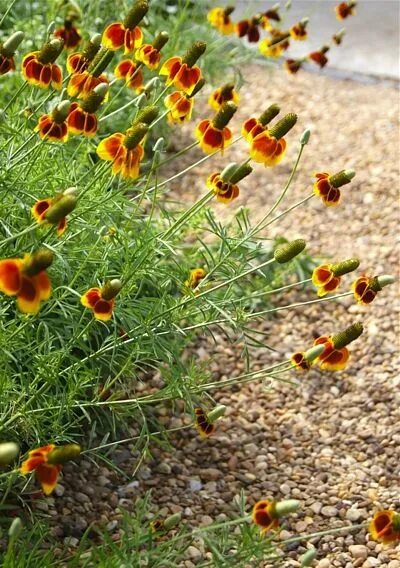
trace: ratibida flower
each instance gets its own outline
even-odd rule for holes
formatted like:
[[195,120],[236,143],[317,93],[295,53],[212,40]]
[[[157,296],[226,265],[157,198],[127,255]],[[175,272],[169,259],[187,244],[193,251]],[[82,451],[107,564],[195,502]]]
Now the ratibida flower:
[[205,153],[212,153],[219,150],[223,153],[224,150],[232,141],[233,136],[231,131],[227,126],[237,109],[236,105],[231,102],[227,102],[222,106],[213,119],[204,119],[198,124],[195,130],[195,134],[200,146]]
[[352,0],[348,0],[350,1],[345,1],[336,6],[335,9],[336,16],[338,20],[343,20],[348,17],[355,14],[355,9],[357,2]]
[[325,349],[324,345],[317,345],[305,352],[296,352],[291,356],[290,361],[292,365],[297,371],[304,372],[310,370],[314,361]]
[[324,204],[329,207],[336,206],[339,204],[341,196],[341,192],[339,188],[351,182],[355,175],[355,170],[342,170],[335,174],[331,175],[328,173],[316,173],[315,176],[317,179],[313,186],[314,193],[321,198]]
[[312,274],[312,282],[317,288],[317,293],[320,298],[331,292],[337,290],[340,285],[342,276],[357,269],[360,263],[358,259],[346,259],[348,260],[333,264],[324,264],[315,268]]
[[335,44],[336,45],[341,45],[342,42],[346,32],[345,29],[342,29],[340,30],[332,36],[332,40]]
[[199,284],[205,277],[206,276],[206,272],[204,269],[200,268],[196,268],[191,270],[188,278],[185,282],[184,285],[186,289],[190,289],[192,290],[196,288]]
[[298,71],[302,68],[303,64],[303,60],[301,59],[293,59],[289,58],[284,61],[284,67],[286,71],[290,74],[297,74]]
[[168,122],[182,124],[189,121],[191,119],[194,102],[194,98],[181,91],[174,91],[174,92],[166,96],[164,100],[164,104],[169,111],[167,118]]
[[101,141],[97,148],[97,154],[102,160],[113,161],[112,172],[115,175],[120,173],[122,177],[129,179],[136,179],[139,175],[139,171],[140,163],[144,156],[144,149],[140,143],[148,131],[148,125],[139,123],[127,130],[125,134],[120,133],[116,133],[108,137]]
[[135,56],[136,60],[144,64],[148,69],[154,70],[158,68],[160,62],[161,56],[161,50],[168,41],[169,37],[168,33],[164,31],[158,34],[152,44],[144,44],[136,51]]
[[203,408],[199,407],[194,409],[195,417],[195,426],[201,438],[205,439],[210,437],[215,433],[216,429],[215,422],[220,418],[224,416],[226,411],[226,405],[218,405],[207,413]]
[[266,127],[280,112],[280,107],[276,104],[271,104],[258,118],[252,117],[245,121],[242,126],[241,133],[248,142],[252,142],[253,138],[262,132],[266,131]]
[[73,53],[68,56],[66,65],[69,74],[80,73],[87,70],[89,66],[99,51],[101,43],[101,34],[95,34],[88,42],[85,48],[82,52]]
[[131,89],[135,90],[136,93],[142,93],[144,86],[144,80],[142,71],[141,66],[129,59],[124,59],[118,63],[114,71],[115,78],[119,80],[125,80],[126,85]]
[[108,321],[111,319],[115,303],[115,298],[122,288],[122,282],[118,279],[113,279],[113,280],[106,282],[102,288],[96,288],[98,287],[91,288],[81,296],[81,302],[84,307],[92,310],[95,319],[102,321]]
[[252,513],[252,519],[255,524],[260,527],[263,534],[279,528],[279,522],[282,517],[298,510],[300,503],[296,500],[288,500],[277,502],[266,500],[260,500],[254,505]]
[[308,18],[304,18],[301,20],[296,24],[291,27],[289,31],[292,38],[297,41],[303,41],[307,39],[307,30]]
[[240,99],[239,94],[235,91],[233,83],[229,83],[217,89],[209,96],[208,103],[215,112],[219,111],[223,104],[230,101],[237,105],[238,105]]
[[293,128],[297,121],[297,115],[293,113],[289,113],[275,125],[269,129],[258,134],[252,139],[250,149],[250,157],[255,161],[263,164],[267,167],[274,167],[282,161],[286,150],[286,143],[284,136]]
[[68,444],[58,447],[53,444],[49,444],[35,449],[28,452],[28,458],[21,464],[20,473],[25,475],[34,471],[37,479],[42,487],[43,493],[47,496],[51,494],[57,485],[58,477],[64,463],[77,457],[81,452],[81,447],[77,444]]
[[24,313],[35,314],[39,311],[41,302],[47,300],[51,294],[51,284],[46,271],[48,267],[52,264],[54,256],[50,250],[46,249],[42,249],[32,254],[28,254],[22,259],[5,259],[0,261],[0,292],[10,296],[16,296],[18,309]]
[[74,18],[66,18],[64,22],[64,26],[58,29],[54,32],[54,36],[62,39],[64,43],[64,49],[75,49],[80,44],[82,37],[79,29],[74,26]]
[[226,204],[231,202],[239,196],[239,186],[236,184],[252,172],[252,167],[246,163],[239,165],[234,163],[229,165],[220,173],[214,173],[209,176],[206,183],[207,187],[213,191],[218,201]]
[[34,204],[31,210],[33,216],[39,224],[46,223],[57,227],[57,235],[60,236],[66,231],[67,223],[66,216],[75,209],[77,203],[76,188],[70,188],[65,191],[57,195],[53,198],[47,198],[39,200]]
[[329,51],[330,47],[326,45],[323,45],[319,50],[312,52],[308,55],[308,58],[315,63],[321,68],[322,68],[328,63],[328,59],[326,55],[327,52]]
[[143,40],[143,34],[138,25],[142,20],[148,11],[149,7],[147,0],[137,0],[132,8],[128,13],[123,21],[124,22],[115,22],[107,26],[102,37],[102,42],[105,47],[114,51],[124,47],[124,54],[129,53],[141,45]]
[[289,44],[288,38],[290,38],[290,33],[281,31],[276,29],[271,29],[270,33],[272,37],[270,38],[264,38],[259,44],[259,50],[262,55],[266,57],[277,58],[281,56],[289,47],[290,43]]
[[100,83],[92,92],[88,94],[82,102],[78,103],[76,102],[72,103],[70,111],[67,118],[68,132],[74,135],[78,135],[82,134],[87,137],[91,137],[96,134],[98,127],[98,121],[95,113],[99,108],[103,102],[108,92],[108,85],[104,83]]
[[67,91],[70,97],[84,98],[98,86],[102,83],[108,84],[108,80],[106,76],[103,72],[111,61],[114,55],[114,52],[103,48],[98,51],[86,70],[73,73],[68,84]]
[[250,19],[246,19],[239,21],[236,25],[236,31],[237,35],[241,38],[246,36],[248,41],[252,43],[256,43],[259,41],[260,37],[259,24],[260,26],[260,16],[257,15]]
[[350,355],[346,346],[360,336],[363,331],[363,327],[361,323],[356,323],[347,328],[347,329],[332,336],[321,336],[315,340],[314,345],[324,345],[325,349],[317,359],[317,362],[321,369],[335,371],[344,369],[347,365]]
[[155,533],[162,531],[166,531],[170,530],[178,525],[181,521],[182,517],[181,513],[175,513],[164,519],[166,520],[157,519],[150,522],[150,527],[152,532]]
[[55,63],[63,48],[63,41],[59,38],[55,38],[45,44],[40,51],[35,51],[24,56],[22,63],[22,73],[25,79],[30,84],[42,88],[47,88],[51,85],[56,89],[61,89],[63,80],[61,67]]
[[0,75],[3,75],[11,71],[15,70],[15,65],[14,56],[15,52],[22,41],[24,37],[24,32],[18,31],[13,34],[2,44],[0,44]]
[[64,100],[57,105],[50,114],[46,114],[41,116],[35,129],[43,140],[61,143],[66,142],[68,138],[68,133],[67,118],[71,108],[71,104],[70,101]]
[[368,529],[372,539],[386,544],[391,543],[400,542],[400,514],[392,510],[383,510],[376,513],[371,521],[370,521]]
[[261,16],[260,21],[261,25],[265,30],[270,31],[273,26],[271,23],[271,19],[274,22],[280,22],[281,18],[279,12],[280,6],[279,4],[275,4],[272,8],[261,14]]
[[207,15],[207,19],[210,24],[217,29],[220,33],[224,35],[228,35],[234,33],[235,29],[235,25],[230,17],[235,8],[232,6],[228,6],[224,7],[216,7],[210,10]]
[[206,49],[206,44],[203,42],[195,42],[182,58],[176,56],[168,59],[161,68],[159,74],[167,76],[166,83],[167,87],[172,84],[178,89],[183,91],[188,94],[191,94],[202,77],[200,68],[195,64]]
[[390,285],[394,282],[394,278],[390,275],[383,275],[375,277],[363,276],[356,279],[356,281],[352,284],[352,288],[356,301],[361,304],[366,305],[370,304],[375,298],[378,292],[382,290],[384,286]]

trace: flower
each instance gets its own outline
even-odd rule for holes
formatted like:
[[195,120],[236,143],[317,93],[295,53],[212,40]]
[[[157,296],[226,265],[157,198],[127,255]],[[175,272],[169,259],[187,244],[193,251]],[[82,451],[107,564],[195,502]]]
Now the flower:
[[271,29],[270,33],[272,37],[270,38],[264,38],[259,44],[259,49],[260,53],[266,57],[271,57],[276,58],[281,56],[283,52],[289,48],[289,43],[288,38],[290,38],[290,32],[283,32],[277,29]]
[[270,9],[265,12],[261,14],[260,22],[263,28],[268,31],[272,28],[271,20],[276,22],[280,22],[281,18],[279,14],[279,4],[277,4]]
[[307,29],[308,18],[304,18],[299,22],[291,27],[289,31],[291,37],[295,40],[299,41],[303,41],[307,39]]
[[35,449],[28,452],[28,458],[22,464],[20,470],[20,474],[27,474],[34,471],[43,491],[46,496],[51,494],[57,485],[58,476],[62,468],[62,464],[79,455],[81,451],[80,445],[74,444],[69,444],[57,447],[53,444],[49,444]]
[[308,58],[314,62],[322,68],[328,63],[328,59],[326,55],[326,53],[330,50],[329,46],[323,46],[320,50],[313,52],[311,52],[308,56]]
[[267,500],[261,500],[256,503],[253,508],[252,515],[252,519],[255,524],[261,527],[263,533],[273,530],[277,529],[279,526],[279,519],[276,515],[275,510],[275,503]]
[[201,280],[205,278],[206,274],[205,270],[201,268],[196,268],[192,270],[191,269],[190,274],[188,280],[185,281],[185,287],[192,289],[195,289],[199,284]]
[[248,142],[252,142],[253,138],[262,132],[266,131],[266,127],[269,123],[274,118],[279,114],[280,110],[279,106],[275,104],[271,104],[257,119],[253,117],[248,119],[244,122],[242,126],[241,133],[245,138]]
[[284,156],[286,149],[286,142],[283,136],[294,126],[297,121],[297,115],[293,113],[289,113],[274,126],[268,130],[265,130],[254,137],[251,142],[250,153],[251,158],[258,163],[262,163],[267,167],[273,167],[281,162]]
[[120,173],[122,177],[130,179],[136,179],[139,174],[140,161],[143,159],[144,153],[143,147],[140,143],[144,137],[148,130],[147,125],[140,123],[128,129],[125,134],[120,133],[116,133],[102,140],[99,144],[96,151],[99,157],[104,160],[113,162],[112,171],[113,175]]
[[73,26],[73,19],[65,19],[64,26],[58,29],[54,32],[54,36],[62,39],[64,43],[64,49],[73,49],[77,47],[81,41],[82,37],[79,30]]
[[315,176],[317,179],[313,186],[314,193],[322,199],[323,203],[327,206],[336,206],[340,203],[341,192],[339,188],[351,182],[356,173],[352,170],[343,170],[333,175],[325,172],[321,173],[316,173]]
[[372,539],[385,543],[392,543],[400,540],[400,514],[392,510],[383,510],[376,513],[370,523],[368,529]]
[[71,102],[64,100],[56,106],[50,114],[46,114],[41,116],[35,129],[39,133],[39,137],[47,141],[60,142],[66,142],[68,138],[68,128],[66,120],[71,107]]
[[170,111],[167,116],[168,121],[171,123],[177,123],[181,124],[185,122],[190,121],[194,102],[194,98],[180,91],[175,91],[164,98],[164,103],[166,107]]
[[60,54],[63,48],[63,41],[58,38],[52,40],[44,45],[41,50],[32,52],[24,56],[22,63],[22,72],[25,79],[28,83],[41,88],[48,88],[50,84],[56,89],[61,89],[63,80],[61,67],[54,63],[57,58]]
[[307,371],[311,368],[312,364],[312,361],[307,360],[305,352],[295,352],[291,357],[290,361],[293,366],[298,370],[303,371]]
[[215,432],[216,428],[215,424],[210,421],[206,413],[203,409],[199,407],[194,409],[195,415],[195,424],[201,438],[208,438]]
[[288,73],[292,74],[296,74],[301,68],[303,63],[303,59],[292,59],[288,58],[290,59],[286,59],[284,63],[284,67]]
[[135,54],[135,58],[142,63],[147,67],[152,70],[156,69],[159,65],[161,57],[161,50],[168,41],[169,40],[169,36],[167,32],[160,32],[156,37],[152,44],[144,44],[137,50]]
[[107,48],[115,51],[124,46],[124,53],[126,54],[131,52],[142,44],[143,36],[142,32],[138,25],[146,14],[149,8],[147,0],[138,0],[126,16],[123,22],[115,22],[107,26],[102,37],[102,44]]
[[315,268],[312,275],[312,282],[317,288],[319,297],[325,296],[327,293],[335,291],[339,287],[341,280],[341,276],[357,269],[359,265],[359,259],[347,259],[349,260],[334,264],[324,264]]
[[124,79],[128,87],[135,90],[139,94],[143,89],[144,82],[143,81],[143,73],[139,65],[137,65],[132,61],[128,59],[124,59],[118,63],[114,71],[115,77],[118,79]]
[[248,41],[253,43],[257,43],[260,38],[260,33],[258,27],[260,23],[260,17],[254,17],[252,18],[239,21],[236,25],[236,32],[239,37],[247,36]]
[[342,20],[350,16],[355,14],[355,10],[354,9],[356,5],[356,1],[345,1],[336,6],[335,9],[336,16],[338,20]]
[[53,260],[53,253],[47,249],[42,249],[34,253],[25,255],[23,259],[5,259],[0,261],[0,291],[9,296],[17,296],[17,307],[24,313],[35,314],[39,311],[41,302],[47,300],[51,294],[51,284],[48,276],[46,270],[51,264]]
[[67,224],[66,216],[75,209],[77,203],[76,188],[70,188],[64,192],[57,195],[53,198],[45,198],[36,202],[31,209],[33,217],[37,220],[38,223],[48,223],[57,227],[57,235],[61,236],[65,231]]
[[101,289],[96,287],[95,288],[91,288],[81,296],[81,302],[84,307],[92,310],[95,319],[103,321],[108,321],[111,319],[115,303],[115,298],[120,291],[122,286],[121,280],[115,279],[107,282]]
[[351,342],[358,338],[363,333],[363,326],[360,324],[354,324],[345,330],[332,336],[321,336],[314,341],[314,345],[324,345],[325,347],[322,353],[318,356],[317,361],[322,370],[341,370],[345,368],[349,359],[350,354],[346,346]]
[[375,277],[362,276],[356,279],[352,286],[353,293],[355,298],[357,302],[365,305],[370,304],[375,298],[378,292],[382,290],[383,287],[394,282],[394,278],[389,275],[384,275]]
[[238,105],[240,99],[238,93],[234,89],[234,85],[229,83],[217,89],[209,96],[208,103],[215,112],[219,111],[222,106],[225,102],[232,101],[236,105]]
[[224,7],[216,7],[210,10],[207,15],[207,19],[210,24],[218,30],[221,34],[226,35],[232,34],[235,30],[235,26],[230,17],[230,15],[234,10],[234,6],[228,6]]
[[206,185],[213,191],[216,196],[217,200],[223,203],[229,203],[238,197],[239,193],[239,188],[237,183],[243,179],[252,172],[252,167],[246,163],[239,165],[234,163],[227,166],[222,173],[217,172],[210,175],[207,180]]
[[80,73],[87,70],[90,64],[100,50],[101,34],[95,34],[89,41],[86,46],[84,50],[80,53],[79,52],[68,55],[66,66],[69,74]]
[[345,35],[345,29],[342,29],[337,32],[338,33],[333,34],[332,38],[333,42],[337,45],[339,45],[342,43],[344,35]]
[[197,126],[195,130],[195,135],[203,151],[207,153],[212,153],[220,149],[223,153],[224,148],[231,143],[233,136],[231,131],[227,126],[228,123],[237,109],[236,105],[231,102],[226,102],[221,108],[212,120],[208,119],[202,120]]
[[82,134],[87,137],[91,137],[96,134],[98,126],[98,121],[95,113],[103,102],[108,92],[108,85],[104,83],[100,83],[81,103],[74,102],[71,106],[70,112],[67,119],[68,132],[75,135]]
[[160,70],[159,74],[167,76],[166,85],[170,85],[173,84],[176,88],[181,90],[188,94],[192,93],[198,82],[202,77],[200,68],[195,64],[206,49],[206,44],[203,42],[195,42],[183,57],[171,57],[164,63]]
[[12,70],[15,70],[15,65],[14,56],[15,52],[19,45],[22,41],[24,37],[24,32],[18,31],[13,34],[2,44],[0,44],[0,75],[3,75]]
[[99,85],[102,83],[108,84],[108,80],[106,76],[103,72],[111,61],[114,55],[112,51],[103,48],[99,50],[85,70],[73,73],[68,84],[67,91],[70,97],[84,98]]

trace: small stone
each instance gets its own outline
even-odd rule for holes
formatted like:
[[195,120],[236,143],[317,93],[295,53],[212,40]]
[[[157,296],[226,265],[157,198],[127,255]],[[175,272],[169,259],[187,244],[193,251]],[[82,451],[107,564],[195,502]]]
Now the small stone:
[[200,480],[194,479],[190,479],[189,482],[189,486],[191,491],[199,491],[202,489],[203,485]]
[[79,541],[78,538],[73,537],[69,536],[70,537],[65,537],[63,541],[65,546],[75,548],[79,545]]
[[214,522],[212,518],[208,515],[204,515],[201,517],[200,524],[202,526],[208,526],[212,524]]
[[322,508],[322,503],[318,502],[317,502],[310,504],[310,509],[316,514],[318,515],[320,512]]
[[325,506],[321,508],[321,514],[326,517],[331,518],[332,518],[338,515],[338,510],[333,506]]
[[187,552],[190,558],[195,561],[199,561],[202,557],[202,554],[200,550],[193,546],[189,546],[187,550]]
[[329,559],[325,558],[326,559],[321,559],[318,563],[316,568],[331,568],[331,563]]
[[65,492],[65,488],[63,485],[59,484],[57,484],[54,490],[54,492],[57,497],[61,497],[63,496]]
[[349,547],[349,551],[353,558],[358,559],[358,558],[365,559],[367,558],[369,552],[367,547],[363,545],[350,545]]
[[391,560],[388,564],[387,568],[400,568],[400,560]]
[[200,478],[207,481],[215,481],[221,478],[223,475],[221,471],[215,468],[206,468],[200,470],[199,473]]
[[113,520],[108,523],[107,523],[106,527],[107,531],[111,532],[118,526],[118,522],[117,520]]
[[106,477],[104,475],[100,475],[97,479],[97,484],[102,487],[103,487],[109,484],[110,482],[110,480]]
[[361,511],[355,508],[350,508],[346,513],[346,519],[347,519],[354,522],[357,521],[363,516]]
[[164,462],[161,462],[161,463],[157,465],[156,470],[159,473],[167,475],[171,474],[171,467],[168,463]]

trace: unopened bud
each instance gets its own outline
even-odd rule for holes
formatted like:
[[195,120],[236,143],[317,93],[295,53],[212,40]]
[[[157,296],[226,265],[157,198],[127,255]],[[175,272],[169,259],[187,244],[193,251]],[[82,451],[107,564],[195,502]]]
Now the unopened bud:
[[110,300],[117,296],[117,295],[120,291],[122,287],[122,282],[118,279],[114,279],[110,281],[107,281],[104,285],[101,290],[101,297],[105,300]]
[[48,455],[47,463],[52,464],[63,464],[75,458],[80,455],[81,451],[81,446],[77,444],[68,444],[54,448]]
[[197,61],[205,51],[207,46],[205,42],[197,41],[191,46],[183,57],[182,62],[186,64],[189,68],[194,66]]
[[164,148],[165,143],[165,139],[162,137],[160,137],[156,142],[153,147],[153,151],[156,152],[162,152]]
[[14,518],[8,530],[8,535],[11,541],[15,541],[18,538],[21,533],[23,529],[23,525],[22,521],[20,517],[15,517],[17,518]]
[[164,520],[163,524],[163,528],[166,530],[170,530],[181,522],[182,517],[181,513],[176,513],[172,515],[171,515]]
[[350,343],[357,339],[363,332],[363,325],[360,323],[353,324],[343,331],[333,335],[331,339],[335,349],[340,349],[346,346]]
[[209,412],[207,414],[208,422],[213,423],[217,420],[225,415],[227,407],[224,405],[218,405],[215,407]]
[[278,518],[295,512],[299,509],[300,503],[298,500],[290,499],[282,501],[276,502],[274,505],[274,516]]
[[0,49],[0,53],[5,56],[9,57],[13,56],[18,47],[24,38],[25,33],[21,31],[17,31],[12,34],[3,44]]
[[141,123],[149,125],[156,119],[159,113],[159,108],[156,106],[146,106],[139,112],[137,116],[133,122],[132,126]]
[[359,259],[347,259],[347,260],[337,263],[331,265],[331,271],[335,277],[340,276],[352,272],[358,268],[360,263]]
[[307,550],[299,559],[301,568],[305,568],[310,566],[317,556],[317,549],[313,546]]
[[0,467],[8,465],[16,459],[19,453],[19,445],[14,442],[4,442],[0,444]]
[[300,139],[300,144],[304,146],[305,145],[309,142],[311,134],[311,130],[310,129],[306,129],[303,133]]
[[316,345],[308,350],[304,353],[305,359],[309,362],[311,362],[321,355],[325,348],[325,346],[323,345]]
[[223,130],[227,125],[237,110],[237,106],[232,102],[229,101],[224,103],[213,119],[212,123],[215,128],[219,130]]
[[302,239],[298,239],[291,242],[283,244],[276,249],[274,253],[274,258],[279,264],[283,264],[289,262],[304,250],[306,246],[306,242]]
[[137,123],[126,131],[126,135],[123,144],[128,149],[132,149],[136,147],[142,140],[148,131],[148,125],[143,123]]
[[258,117],[258,121],[264,126],[268,125],[280,112],[280,107],[276,104],[272,104]]
[[68,194],[63,194],[61,198],[55,201],[54,205],[51,205],[43,217],[51,224],[57,224],[76,208],[77,200],[77,196],[72,193]]
[[130,30],[134,29],[141,21],[147,13],[149,9],[149,5],[147,0],[138,0],[133,7],[128,13],[123,21],[124,27]]
[[48,37],[52,35],[54,32],[56,28],[56,22],[53,20],[48,24],[46,32]]
[[169,40],[169,34],[165,31],[163,31],[158,34],[152,43],[153,47],[159,51],[164,47]]
[[328,180],[331,185],[336,188],[338,188],[351,182],[355,175],[355,171],[353,170],[341,170],[341,171],[331,176],[329,176]]
[[144,93],[150,93],[158,86],[160,81],[159,77],[154,77],[151,79],[145,84],[144,89]]
[[30,276],[34,276],[47,269],[52,263],[54,259],[54,253],[47,248],[43,248],[34,253],[24,262],[23,271],[26,275]]
[[270,135],[278,140],[284,136],[293,128],[297,121],[297,115],[294,113],[289,113],[268,131]]

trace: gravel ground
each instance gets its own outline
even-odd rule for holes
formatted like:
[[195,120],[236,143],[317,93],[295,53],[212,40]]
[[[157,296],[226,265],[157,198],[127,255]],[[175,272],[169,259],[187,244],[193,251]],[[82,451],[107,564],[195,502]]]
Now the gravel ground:
[[[298,389],[276,381],[267,387],[259,382],[217,393],[214,398],[229,407],[226,418],[221,421],[216,435],[207,442],[200,440],[192,429],[185,430],[173,439],[173,451],[152,448],[153,460],[142,465],[132,482],[105,466],[97,467],[85,458],[78,464],[68,464],[55,496],[39,504],[54,520],[53,534],[75,547],[89,522],[100,522],[118,539],[119,505],[133,511],[135,499],[151,488],[154,510],[161,516],[180,511],[186,521],[203,526],[235,515],[235,497],[243,489],[250,505],[261,498],[296,498],[302,502],[301,512],[291,517],[281,536],[363,522],[379,507],[400,509],[400,417],[398,331],[398,286],[386,288],[369,308],[357,307],[351,298],[321,306],[312,305],[281,313],[272,320],[260,322],[260,330],[271,331],[270,342],[281,354],[256,349],[253,369],[257,369],[312,343],[313,334],[328,334],[361,320],[367,329],[363,337],[351,346],[352,358],[347,370],[339,373],[313,371],[301,378]],[[289,149],[286,161],[275,169],[266,171],[260,166],[242,185],[241,196],[230,209],[215,203],[218,216],[230,216],[236,205],[249,206],[253,220],[277,197],[293,162],[299,136],[305,127],[312,127],[312,137],[284,208],[308,194],[313,172],[354,168],[358,173],[351,185],[344,188],[342,206],[329,210],[316,198],[274,227],[272,234],[283,234],[289,238],[306,238],[311,255],[331,256],[335,260],[356,256],[362,259],[361,270],[367,273],[393,273],[399,262],[395,246],[399,213],[396,208],[398,195],[398,91],[380,86],[368,86],[304,73],[294,77],[252,69],[247,70],[247,76],[257,73],[257,84],[244,90],[238,125],[243,117],[260,112],[268,103],[279,102],[284,112],[299,112],[299,124],[288,137]],[[355,535],[330,535],[314,541],[319,551],[318,568],[339,567],[375,567],[400,568],[400,547],[386,547],[371,541],[363,530]],[[204,337],[195,347],[199,359],[208,364],[216,380],[239,375],[243,370],[240,344],[227,345],[222,336],[216,346]],[[116,465],[132,477],[138,462],[128,445],[115,452]],[[204,179],[214,168],[205,163],[184,184],[200,196],[204,191]],[[239,143],[212,164],[243,159],[246,147]],[[190,548],[186,568],[194,567],[203,556],[202,545]],[[315,298],[312,290],[287,294],[281,303]],[[186,423],[177,409],[173,417],[166,411],[164,421],[171,428]],[[289,551],[285,566],[300,566],[295,560],[305,547],[301,544]],[[202,155],[193,150],[186,163]],[[159,386],[159,377],[152,378],[152,386]],[[173,187],[178,196],[183,185]],[[190,143],[190,130],[186,131]]]

